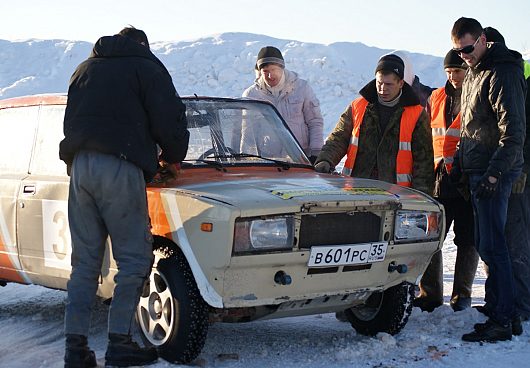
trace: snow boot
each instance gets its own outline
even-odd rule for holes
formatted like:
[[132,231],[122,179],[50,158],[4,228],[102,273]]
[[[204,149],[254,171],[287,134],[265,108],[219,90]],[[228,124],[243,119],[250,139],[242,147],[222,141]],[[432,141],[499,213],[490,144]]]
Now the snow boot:
[[500,324],[490,318],[483,324],[476,324],[481,326],[477,328],[472,332],[462,336],[462,341],[475,342],[492,342],[510,340],[512,339],[512,326],[510,321],[505,325]]
[[[512,328],[512,335],[517,336],[522,335],[523,331],[522,323],[522,319],[519,317],[514,317],[512,320],[511,324]],[[486,323],[478,323],[474,325],[474,329],[477,331],[485,330],[483,329],[486,328],[487,321]]]
[[133,341],[130,335],[116,334],[110,333],[108,347],[105,355],[106,367],[120,367],[139,366],[152,364],[156,362],[158,358],[158,355],[156,349],[152,347],[147,348],[143,348]]
[[64,364],[64,368],[90,368],[97,367],[97,363],[94,351],[89,349],[86,336],[74,334],[66,334],[66,338]]
[[464,310],[470,307],[471,307],[471,298],[465,298],[456,296],[450,300],[450,305],[452,308],[454,312],[456,312]]

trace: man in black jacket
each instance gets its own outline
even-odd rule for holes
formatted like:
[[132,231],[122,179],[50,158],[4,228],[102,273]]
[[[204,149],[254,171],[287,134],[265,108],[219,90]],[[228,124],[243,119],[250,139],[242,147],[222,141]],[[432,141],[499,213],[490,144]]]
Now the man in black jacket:
[[514,278],[504,232],[507,214],[508,200],[514,180],[520,175],[523,162],[523,145],[525,133],[525,102],[526,84],[523,73],[523,62],[520,54],[509,50],[501,43],[487,43],[482,27],[476,19],[462,17],[456,21],[451,32],[452,43],[455,50],[469,67],[462,89],[462,104],[461,109],[462,127],[459,145],[451,172],[454,182],[462,172],[468,175],[475,220],[476,245],[479,255],[489,268],[489,274],[486,281],[486,300],[492,303],[488,321],[483,324],[475,324],[473,332],[462,335],[464,341],[491,341],[508,340],[512,338],[512,321],[516,318],[514,298]]
[[105,250],[106,238],[111,237],[112,253],[118,267],[115,279],[116,284],[110,308],[108,325],[109,341],[105,357],[106,364],[118,366],[144,365],[156,361],[158,357],[155,348],[140,348],[131,338],[131,325],[144,281],[150,272],[153,259],[152,244],[145,188],[147,182],[155,175],[159,159],[157,145],[162,149],[160,159],[163,165],[176,175],[175,165],[185,158],[189,136],[185,116],[185,108],[173,85],[170,75],[161,62],[151,53],[145,32],[128,26],[117,35],[102,37],[97,41],[89,58],[78,66],[70,81],[67,106],[64,121],[64,139],[60,144],[60,158],[66,163],[71,177],[69,195],[69,222],[72,239],[72,272],[67,286],[68,294],[65,313],[65,332],[66,338],[65,367],[96,367],[95,353],[89,349],[87,342],[91,310],[95,298]]
[[[520,315],[523,320],[528,320],[530,317],[530,182],[527,178],[530,168],[530,97],[527,89],[526,104],[526,136],[523,150],[524,160],[523,170],[518,179],[514,182],[509,200],[507,220],[505,234],[508,248],[510,255],[514,275],[516,295],[515,305],[516,313]],[[498,30],[492,27],[487,27],[483,29],[488,42],[498,42],[505,45],[505,40]],[[528,88],[530,86],[530,65],[525,60],[525,76]],[[487,315],[489,312],[489,305],[486,300],[486,305],[475,307],[480,311]]]

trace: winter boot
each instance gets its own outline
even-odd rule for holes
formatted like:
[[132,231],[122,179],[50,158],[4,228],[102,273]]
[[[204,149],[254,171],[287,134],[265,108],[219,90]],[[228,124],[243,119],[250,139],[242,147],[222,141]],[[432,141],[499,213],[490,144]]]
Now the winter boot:
[[413,306],[421,308],[424,311],[431,312],[436,308],[443,304],[443,277],[442,252],[438,250],[433,256],[427,268],[420,281],[420,293],[418,297],[414,299]]
[[106,367],[125,367],[141,365],[148,365],[156,362],[159,357],[155,348],[143,348],[133,341],[130,335],[116,334],[110,333],[108,347],[105,355]]
[[[512,335],[517,336],[522,335],[523,332],[522,321],[520,317],[514,317],[512,320],[511,324],[512,328]],[[485,323],[478,323],[474,325],[475,332],[476,331],[480,331],[485,329],[487,324],[487,322]]]
[[466,298],[465,297],[455,296],[450,301],[450,305],[452,308],[454,312],[456,312],[464,310],[470,307],[471,305],[471,299],[470,297]]
[[512,326],[510,321],[505,325],[500,324],[490,318],[483,324],[477,324],[476,328],[473,332],[463,335],[462,338],[463,341],[474,342],[483,342],[481,341],[490,342],[503,341],[512,339]]
[[92,350],[89,349],[86,336],[74,334],[66,334],[65,354],[64,361],[65,362],[64,367],[67,368],[89,368],[96,367],[97,365],[95,354]]

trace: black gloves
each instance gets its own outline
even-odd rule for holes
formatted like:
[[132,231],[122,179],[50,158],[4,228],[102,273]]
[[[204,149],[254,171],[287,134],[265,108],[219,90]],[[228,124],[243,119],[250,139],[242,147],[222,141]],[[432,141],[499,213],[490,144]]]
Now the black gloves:
[[[497,188],[499,179],[491,176],[487,173],[485,173],[480,180],[475,190],[477,199],[489,199],[493,197]],[[495,182],[493,184],[489,178],[494,178]]]

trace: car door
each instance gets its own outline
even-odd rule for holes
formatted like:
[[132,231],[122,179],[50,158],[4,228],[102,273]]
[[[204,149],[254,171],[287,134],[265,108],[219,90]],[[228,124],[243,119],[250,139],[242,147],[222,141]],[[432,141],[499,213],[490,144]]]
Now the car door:
[[69,179],[66,173],[66,165],[59,158],[59,143],[63,137],[63,122],[65,105],[42,105],[39,111],[37,131],[29,168],[29,175],[23,179],[19,191],[17,224],[21,263],[26,270],[31,273],[35,283],[55,288],[65,288],[71,269],[70,261],[71,245],[67,207]]
[[8,107],[0,109],[0,280],[4,280],[25,283],[31,283],[19,260],[19,246],[16,233],[16,222],[18,206],[17,197],[21,190],[21,183],[28,175],[28,169],[35,136],[39,106],[23,106],[21,107]]

